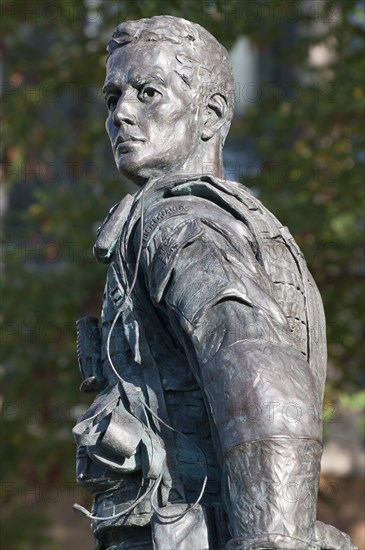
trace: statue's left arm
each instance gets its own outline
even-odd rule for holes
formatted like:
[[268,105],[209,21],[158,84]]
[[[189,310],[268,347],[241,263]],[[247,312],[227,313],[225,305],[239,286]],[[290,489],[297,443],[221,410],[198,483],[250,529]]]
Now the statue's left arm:
[[257,258],[249,230],[231,216],[231,223],[227,226],[227,215],[220,215],[220,209],[211,205],[207,217],[195,206],[173,217],[166,215],[175,203],[172,199],[156,222],[146,221],[143,262],[147,286],[153,302],[167,313],[173,334],[183,346],[190,364],[202,388],[224,474],[223,485],[223,498],[230,522],[233,548],[249,548],[251,543],[275,544],[282,548],[302,548],[312,540],[314,530],[321,449],[321,400],[306,359],[293,341],[287,321],[273,294],[273,285]]

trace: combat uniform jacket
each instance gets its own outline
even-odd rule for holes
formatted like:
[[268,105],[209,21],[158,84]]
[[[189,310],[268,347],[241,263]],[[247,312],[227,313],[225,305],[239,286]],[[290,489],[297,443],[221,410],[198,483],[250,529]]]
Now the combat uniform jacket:
[[[171,502],[195,502],[204,474],[204,454],[208,461],[208,482],[202,501],[220,513],[223,456],[240,443],[281,436],[321,441],[321,408],[326,366],[325,323],[321,298],[300,251],[289,231],[240,183],[221,181],[209,176],[160,178],[132,197],[128,196],[112,210],[100,230],[95,247],[95,257],[109,265],[102,315],[102,372],[107,385],[82,420],[96,414],[109,393],[117,388],[128,411],[155,434],[155,445],[162,448],[161,463],[166,453],[162,483],[157,496],[159,507]],[[140,459],[122,464],[116,453],[96,450],[94,454],[79,446],[78,480],[93,492],[95,499],[94,512],[105,517],[131,505],[141,493],[146,478],[155,479],[160,465],[142,456],[148,452],[147,444],[139,449]],[[113,525],[147,525],[153,512],[149,498],[145,498],[127,515],[112,521],[98,522],[95,530],[99,533]],[[150,415],[147,422],[138,403],[138,394],[158,417]],[[107,348],[109,335],[109,357],[124,382],[120,382],[110,364]],[[166,424],[183,434],[187,439],[167,428]]]

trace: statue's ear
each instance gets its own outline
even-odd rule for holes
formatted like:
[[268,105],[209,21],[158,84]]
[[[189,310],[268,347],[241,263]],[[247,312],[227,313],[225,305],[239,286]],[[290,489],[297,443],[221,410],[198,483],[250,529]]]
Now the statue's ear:
[[221,127],[225,121],[227,116],[228,108],[226,100],[224,96],[217,93],[211,96],[210,96],[207,102],[205,111],[204,116],[204,123],[201,136],[202,140],[206,141],[210,139]]

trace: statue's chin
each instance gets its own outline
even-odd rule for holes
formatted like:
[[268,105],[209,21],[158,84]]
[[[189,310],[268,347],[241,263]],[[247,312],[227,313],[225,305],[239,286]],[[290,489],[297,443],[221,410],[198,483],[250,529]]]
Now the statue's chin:
[[135,162],[129,159],[127,163],[125,159],[121,162],[117,160],[116,162],[117,168],[120,174],[129,180],[136,184],[140,186],[147,182],[153,171],[151,168],[143,168],[139,162]]
[[134,161],[130,159],[123,159],[123,162],[118,161],[116,162],[119,173],[139,186],[143,186],[148,181],[150,177],[158,178],[167,174],[168,173],[176,173],[181,171],[181,166],[171,166],[167,163],[155,164],[151,165],[147,163],[143,165],[141,161]]

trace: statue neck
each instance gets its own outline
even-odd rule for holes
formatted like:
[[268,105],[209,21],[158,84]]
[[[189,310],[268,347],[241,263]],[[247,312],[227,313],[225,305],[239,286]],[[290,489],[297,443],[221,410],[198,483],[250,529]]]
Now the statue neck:
[[225,174],[222,151],[221,140],[213,138],[206,142],[201,142],[201,145],[193,158],[189,158],[181,170],[181,173],[194,174],[209,174],[219,179],[225,180]]
[[165,167],[162,169],[159,167],[150,171],[147,178],[141,178],[140,181],[135,181],[139,187],[143,187],[147,182],[150,177],[157,178],[168,176],[169,174],[190,175],[208,174],[218,179],[225,180],[225,174],[221,142],[220,138],[213,137],[210,141],[201,141],[194,151],[194,155],[188,158],[184,164],[180,166],[174,166],[169,169]]

